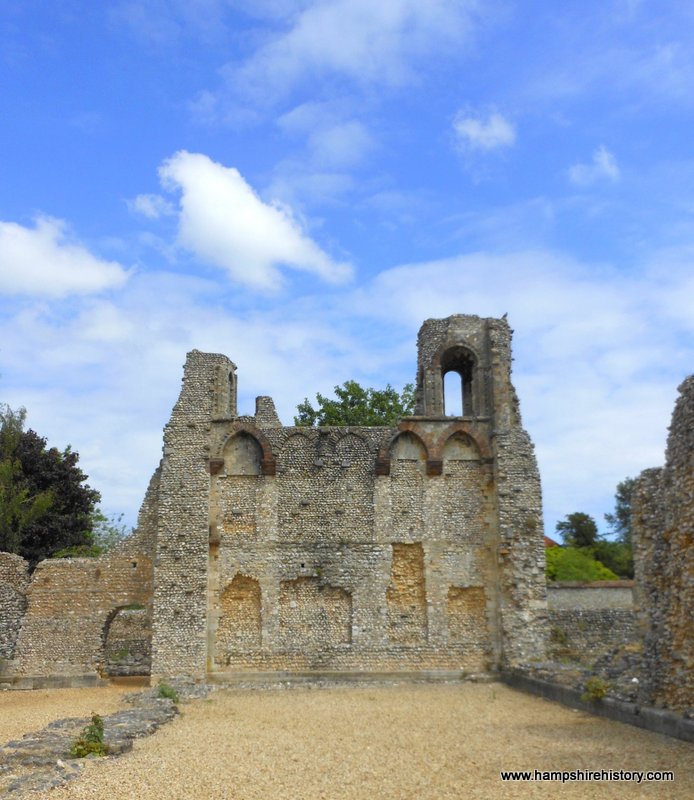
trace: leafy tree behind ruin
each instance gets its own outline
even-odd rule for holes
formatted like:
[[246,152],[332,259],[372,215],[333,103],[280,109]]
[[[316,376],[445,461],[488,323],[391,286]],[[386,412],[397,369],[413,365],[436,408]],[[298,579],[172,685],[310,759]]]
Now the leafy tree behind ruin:
[[566,516],[564,520],[557,522],[556,526],[556,530],[561,536],[565,544],[574,547],[590,547],[598,540],[598,533],[597,526],[594,519],[589,515],[582,512],[575,512]]
[[612,531],[617,534],[618,541],[630,546],[631,544],[631,532],[632,528],[631,519],[632,498],[635,485],[636,482],[634,478],[627,477],[617,485],[615,496],[615,506],[614,513],[606,513],[604,516]]
[[63,452],[54,447],[49,448],[45,439],[32,430],[24,430],[26,410],[14,411],[5,405],[0,405],[0,549],[21,555],[34,565],[40,560],[68,548],[94,545],[93,523],[100,494],[85,483],[87,477],[78,466],[79,455],[68,447]]
[[413,415],[414,409],[414,388],[412,384],[407,384],[400,393],[388,384],[383,390],[362,387],[357,381],[348,380],[341,386],[334,386],[335,398],[326,397],[318,393],[315,408],[307,398],[297,406],[298,414],[294,419],[295,426],[387,426],[396,424],[401,417]]
[[[556,531],[560,533],[565,544],[564,551],[574,550],[604,566],[614,577],[633,578],[633,561],[631,545],[624,541],[610,541],[600,536],[594,519],[584,512],[576,512],[566,516],[564,520],[559,521],[556,526]],[[602,579],[590,576],[594,571],[591,567],[582,578],[552,578],[556,580],[598,580]],[[577,558],[575,564],[570,565],[572,570],[576,571],[583,562]]]

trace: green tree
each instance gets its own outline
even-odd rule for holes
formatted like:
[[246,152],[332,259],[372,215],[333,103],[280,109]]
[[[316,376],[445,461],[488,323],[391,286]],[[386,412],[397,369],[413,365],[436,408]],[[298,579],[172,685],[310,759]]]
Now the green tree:
[[313,406],[307,398],[297,406],[298,414],[293,420],[296,426],[383,426],[394,425],[402,417],[411,415],[414,410],[414,389],[412,384],[406,384],[400,394],[388,384],[382,391],[363,387],[355,381],[349,379],[341,386],[335,386],[335,399],[328,398],[318,393],[316,397],[317,407]]
[[595,544],[598,539],[598,533],[597,526],[593,518],[589,515],[582,512],[575,512],[566,516],[564,520],[557,522],[555,529],[561,536],[565,544],[574,547],[589,547]]
[[588,581],[615,580],[618,576],[594,558],[586,551],[571,547],[551,547],[546,549],[546,576],[549,581]]
[[24,531],[30,526],[41,521],[55,502],[51,490],[33,491],[26,482],[20,457],[20,450],[26,413],[24,408],[14,411],[8,406],[3,404],[0,408],[0,551],[16,553],[20,551]]
[[63,451],[47,447],[46,440],[32,430],[24,431],[26,413],[23,408],[16,412],[3,404],[0,408],[0,549],[16,553],[27,559],[32,565],[64,548],[93,544],[92,517],[100,497],[98,492],[85,484],[86,476],[78,467],[79,456],[68,447]]
[[633,578],[634,574],[634,570],[632,549],[630,545],[619,541],[611,541],[600,539],[589,549],[594,558],[595,558],[619,576],[625,578]]
[[606,513],[604,516],[612,531],[617,534],[618,541],[631,546],[631,536],[632,530],[631,517],[632,501],[635,484],[636,482],[634,478],[627,477],[617,485],[615,496],[615,506],[614,513]]

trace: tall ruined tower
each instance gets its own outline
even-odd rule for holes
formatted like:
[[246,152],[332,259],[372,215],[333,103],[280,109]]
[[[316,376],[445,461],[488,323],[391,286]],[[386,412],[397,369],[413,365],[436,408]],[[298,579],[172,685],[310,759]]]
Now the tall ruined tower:
[[[536,655],[544,650],[543,629],[546,611],[543,533],[540,478],[531,440],[522,426],[518,400],[511,379],[511,330],[506,319],[485,319],[468,315],[456,315],[443,319],[428,319],[419,330],[416,394],[416,414],[423,418],[421,423],[444,438],[456,412],[461,411],[455,426],[475,437],[488,453],[492,472],[489,490],[493,506],[493,536],[498,572],[498,610],[504,662],[511,663]],[[446,409],[446,400],[455,404],[455,408]],[[464,493],[459,502],[465,503]]]
[[[493,669],[543,654],[545,594],[540,485],[532,445],[521,425],[517,399],[510,380],[510,329],[506,321],[461,315],[425,322],[419,332],[416,413],[393,427],[283,428],[269,398],[258,398],[255,416],[239,417],[236,408],[236,367],[225,356],[192,352],[186,363],[182,392],[167,427],[159,487],[153,623],[153,675],[189,674],[198,677],[244,671],[455,672]],[[453,377],[458,398],[444,389]]]

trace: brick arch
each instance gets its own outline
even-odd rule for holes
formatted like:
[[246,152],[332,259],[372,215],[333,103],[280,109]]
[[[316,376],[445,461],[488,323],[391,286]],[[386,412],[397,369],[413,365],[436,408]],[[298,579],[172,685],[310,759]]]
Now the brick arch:
[[255,425],[245,422],[235,422],[230,426],[228,435],[224,439],[218,452],[215,458],[210,458],[210,471],[214,474],[220,471],[223,466],[224,460],[224,451],[229,441],[235,436],[241,434],[246,434],[255,440],[259,447],[261,452],[260,470],[262,475],[267,476],[274,476],[276,473],[276,460],[270,442],[264,435]]
[[428,441],[428,437],[421,435],[415,428],[416,424],[406,421],[400,423],[396,432],[386,440],[379,449],[376,460],[375,469],[375,475],[390,475],[391,455],[392,447],[396,440],[403,434],[409,434],[419,441],[423,448],[426,455],[427,465],[429,464],[429,459],[430,447]]
[[465,421],[457,421],[447,426],[443,430],[432,444],[431,453],[431,458],[442,462],[445,447],[449,440],[450,440],[458,434],[463,434],[472,439],[479,451],[481,459],[491,459],[492,453],[487,437],[477,430],[477,426],[473,423]]

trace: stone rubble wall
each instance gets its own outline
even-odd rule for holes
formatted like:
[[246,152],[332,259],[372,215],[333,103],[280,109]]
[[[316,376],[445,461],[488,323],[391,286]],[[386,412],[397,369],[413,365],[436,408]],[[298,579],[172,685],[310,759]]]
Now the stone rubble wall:
[[[393,428],[282,428],[269,398],[258,399],[256,418],[223,413],[226,376],[236,368],[225,356],[192,352],[186,364],[182,392],[166,431],[160,488],[153,656],[153,675],[188,674],[201,677],[208,671],[233,670],[488,669],[544,655],[546,607],[539,476],[530,439],[522,428],[516,395],[510,383],[510,329],[505,321],[460,316],[425,322],[419,335],[418,414]],[[457,358],[463,341],[473,407],[463,418],[442,416],[442,364]]]
[[532,441],[522,426],[519,403],[511,378],[511,330],[505,320],[493,320],[489,327],[489,354],[491,386],[495,413],[493,439],[496,495],[499,533],[499,577],[502,598],[501,620],[506,666],[543,657],[547,646],[547,610],[544,544],[540,477]]
[[549,610],[548,615],[549,634],[552,645],[570,649],[580,660],[588,655],[593,659],[605,652],[621,645],[637,644],[640,638],[634,610],[622,608],[588,609],[578,608]]
[[27,604],[26,595],[29,584],[28,562],[16,555],[8,553],[0,552],[0,673],[1,675],[6,662],[13,658],[17,638]]
[[[443,447],[442,475],[426,476],[426,441],[432,449],[440,432],[435,425],[408,423],[404,428],[279,428],[256,430],[256,435],[265,439],[275,459],[274,475],[260,475],[261,456],[244,440],[250,425],[234,435],[218,436],[212,450],[225,464],[211,479],[211,528],[213,536],[208,587],[210,640],[214,670],[336,670],[489,669],[496,646],[496,593],[484,587],[494,575],[489,493],[490,466],[481,464],[479,450],[456,439],[453,446]],[[450,591],[471,591],[475,603],[454,603],[453,616],[449,614]],[[389,455],[388,475],[375,475],[375,464],[383,451]]]
[[[153,557],[155,551],[159,469],[150,482],[138,520],[138,528],[110,552],[98,558],[48,559],[39,563],[30,576],[26,562],[16,556],[0,552],[0,648],[4,643],[5,656],[4,673],[15,681],[30,677],[96,676],[108,672],[105,646],[111,624],[120,609],[133,604],[144,606],[151,619],[153,587]],[[144,641],[137,647],[144,653],[152,646]],[[151,632],[145,632],[141,638],[151,640]],[[10,598],[9,607],[1,598]]]
[[614,580],[610,581],[580,582],[566,581],[550,583],[547,588],[548,611],[569,610],[598,610],[621,609],[633,610],[635,586],[633,580]]
[[626,645],[638,646],[640,642],[640,633],[634,608],[633,594],[634,588],[633,581],[604,581],[591,583],[565,582],[551,584],[547,587],[549,636],[551,649],[559,656],[566,655],[570,652],[581,660],[588,656],[592,659],[615,648]]
[[152,563],[148,556],[121,554],[117,552],[95,559],[58,559],[41,561],[32,575],[27,591],[27,609],[17,641],[13,660],[7,670],[11,676],[73,676],[101,673],[105,666],[104,643],[111,620],[119,609],[133,604],[152,605]]
[[632,519],[637,603],[644,639],[645,682],[642,686],[642,701],[679,711],[694,706],[694,374],[681,384],[671,423],[664,468],[645,470],[637,480],[632,505]]
[[235,398],[228,392],[234,378],[234,364],[223,355],[202,353],[194,349],[187,357],[181,392],[164,432],[164,448],[159,477],[152,652],[152,676],[190,675],[203,678],[207,670],[207,591],[210,542],[209,515],[210,491],[210,434],[213,416],[223,418],[236,415]]

